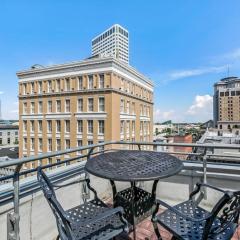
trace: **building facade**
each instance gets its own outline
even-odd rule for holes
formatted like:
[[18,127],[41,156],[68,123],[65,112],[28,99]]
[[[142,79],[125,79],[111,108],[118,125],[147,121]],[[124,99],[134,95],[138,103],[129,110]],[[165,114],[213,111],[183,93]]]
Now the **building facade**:
[[224,78],[222,79],[218,82],[214,84],[213,110],[214,120],[214,126],[220,129],[227,130],[237,129],[240,128],[240,79],[236,77],[227,77],[229,78]]
[[127,30],[118,24],[116,24],[111,27],[96,37],[92,40],[92,55],[95,55],[100,54],[108,56],[112,56],[128,64],[129,64],[129,34]]
[[0,125],[0,146],[13,145],[17,145],[18,143],[18,136],[19,132],[18,131],[19,127],[17,125],[13,125],[3,124],[5,125]]
[[[21,157],[71,148],[83,145],[95,144],[104,141],[118,140],[141,141],[152,141],[153,117],[153,86],[151,82],[133,68],[112,57],[103,58],[103,57],[73,63],[32,69],[16,73],[19,79],[19,128],[20,132],[19,153]],[[59,161],[62,159],[55,158],[50,161]]]

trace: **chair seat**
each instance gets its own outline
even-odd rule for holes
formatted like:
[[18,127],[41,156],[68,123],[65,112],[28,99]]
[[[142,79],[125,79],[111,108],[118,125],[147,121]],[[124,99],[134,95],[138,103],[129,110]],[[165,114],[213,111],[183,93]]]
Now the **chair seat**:
[[[198,222],[193,222],[182,217],[169,210],[167,210],[157,216],[158,223],[164,227],[176,237],[179,239],[190,240],[201,240],[202,238],[204,226],[206,221]],[[200,207],[196,206],[195,201],[190,200],[177,205],[173,207],[180,211],[184,214],[196,219],[205,217],[209,212]],[[231,239],[232,235],[234,234],[236,227],[234,224],[231,224],[226,230],[217,235],[213,236],[209,236],[208,239],[220,240],[227,239]],[[221,223],[217,218],[213,225],[213,227]]]
[[[110,217],[107,217],[99,221],[95,222],[94,219],[101,214],[108,211],[109,209],[106,204],[98,199],[97,200],[93,200],[85,203],[81,205],[70,209],[66,211],[67,216],[71,221],[71,225],[75,239],[73,240],[85,240],[106,239],[110,239],[115,236],[122,232],[124,225],[121,221],[119,215],[115,214]],[[90,224],[86,224],[86,222],[91,221],[92,219],[95,223]]]

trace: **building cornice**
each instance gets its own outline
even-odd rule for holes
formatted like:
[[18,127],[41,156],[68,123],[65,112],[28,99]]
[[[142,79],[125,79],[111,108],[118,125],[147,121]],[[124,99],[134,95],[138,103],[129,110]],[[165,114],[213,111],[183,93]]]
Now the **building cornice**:
[[[108,70],[112,72],[122,73],[126,78],[133,78],[141,84],[145,84],[148,88],[153,89],[153,83],[149,79],[132,67],[112,57],[103,57],[101,58],[84,60],[82,61],[74,62],[63,64],[55,65],[47,67],[32,69],[16,72],[20,82],[28,81],[52,79],[64,77],[73,77],[79,74],[84,74],[85,72],[89,74],[99,71],[104,71]],[[134,79],[129,79],[132,80]]]

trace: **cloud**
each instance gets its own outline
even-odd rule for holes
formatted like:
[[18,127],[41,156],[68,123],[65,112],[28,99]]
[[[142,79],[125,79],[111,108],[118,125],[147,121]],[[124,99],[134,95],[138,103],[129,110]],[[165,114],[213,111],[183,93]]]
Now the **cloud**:
[[206,74],[215,73],[220,73],[226,71],[226,70],[229,65],[222,65],[220,66],[211,66],[195,68],[192,69],[178,70],[173,71],[167,74],[166,79],[164,82],[165,83],[176,80],[191,77],[198,76]]
[[209,95],[197,95],[194,100],[193,104],[190,106],[186,112],[186,116],[187,115],[193,116],[195,119],[199,119],[199,121],[203,121],[210,119],[212,119],[213,105],[213,97]]
[[240,60],[240,48],[238,48],[236,49],[231,52],[225,54],[221,56],[220,57],[224,60],[229,60],[231,61],[236,60]]
[[5,93],[2,91],[0,91],[0,95],[3,94]]

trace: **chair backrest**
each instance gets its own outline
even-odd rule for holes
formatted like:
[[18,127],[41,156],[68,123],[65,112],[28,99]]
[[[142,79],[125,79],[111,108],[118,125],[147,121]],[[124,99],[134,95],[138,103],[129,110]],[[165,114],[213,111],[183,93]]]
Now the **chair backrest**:
[[[226,192],[223,196],[218,202],[215,206],[212,211],[212,217],[206,222],[205,229],[205,234],[212,237],[220,234],[227,230],[228,228],[233,226],[235,223],[235,227],[237,226],[239,218],[240,208],[240,192]],[[232,229],[232,230],[234,234],[234,229]]]
[[44,195],[48,202],[53,212],[56,219],[58,229],[61,240],[73,240],[71,228],[69,223],[65,216],[65,213],[62,207],[58,201],[53,187],[49,179],[44,172],[41,167],[38,167],[37,177]]

